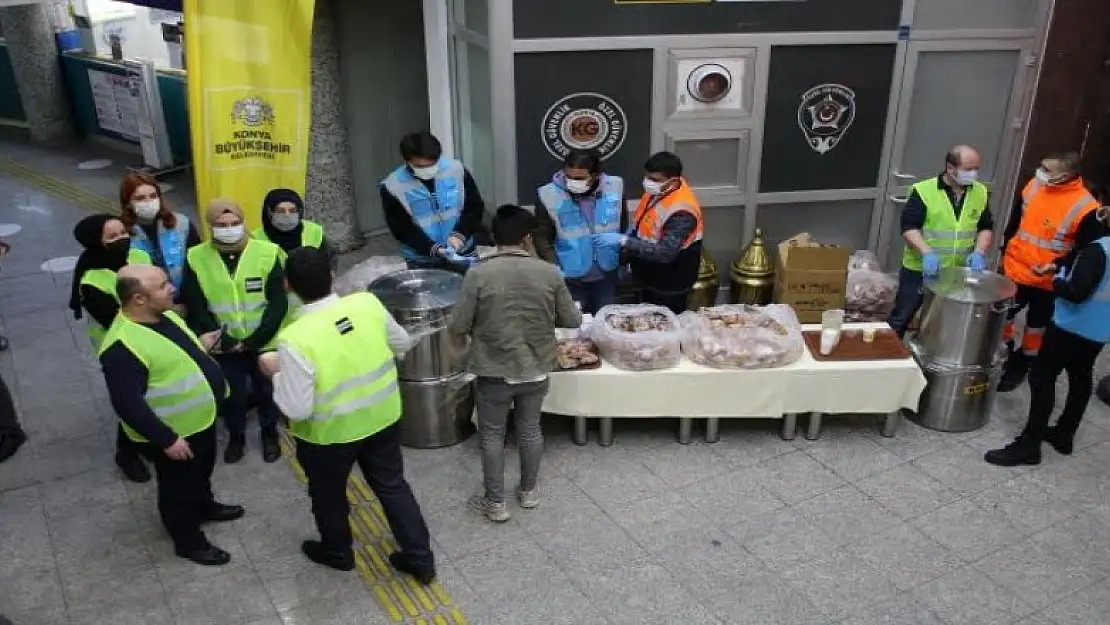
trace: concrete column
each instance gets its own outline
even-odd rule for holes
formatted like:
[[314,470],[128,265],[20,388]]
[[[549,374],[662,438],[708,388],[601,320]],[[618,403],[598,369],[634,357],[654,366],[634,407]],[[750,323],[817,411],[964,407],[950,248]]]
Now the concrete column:
[[350,150],[347,138],[347,130],[340,100],[340,74],[339,43],[334,21],[334,11],[331,0],[316,0],[312,44],[312,113],[306,197],[306,207],[310,218],[317,220],[323,225],[330,243],[343,251],[360,247],[364,241],[356,219]]
[[67,142],[73,135],[74,130],[60,68],[49,6],[39,3],[0,8],[0,18],[22,104],[27,120],[32,141],[46,145],[57,145]]

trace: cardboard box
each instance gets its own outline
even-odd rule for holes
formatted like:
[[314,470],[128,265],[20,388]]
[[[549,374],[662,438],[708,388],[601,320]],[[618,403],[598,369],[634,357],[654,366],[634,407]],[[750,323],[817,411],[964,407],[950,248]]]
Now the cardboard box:
[[779,243],[776,278],[774,288],[774,301],[791,305],[802,323],[821,323],[821,312],[831,309],[843,308],[845,303],[845,288],[850,250],[841,247],[821,245],[807,233],[801,233]]

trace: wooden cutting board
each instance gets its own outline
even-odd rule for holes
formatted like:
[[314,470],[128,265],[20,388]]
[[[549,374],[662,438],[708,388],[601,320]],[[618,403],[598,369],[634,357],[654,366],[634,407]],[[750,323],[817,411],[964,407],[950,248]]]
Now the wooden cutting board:
[[839,342],[832,352],[827,356],[820,354],[820,331],[804,331],[803,336],[808,349],[815,360],[824,362],[835,361],[890,360],[910,358],[911,354],[908,349],[892,329],[875,330],[873,342],[864,342],[862,330],[849,329],[844,331]]

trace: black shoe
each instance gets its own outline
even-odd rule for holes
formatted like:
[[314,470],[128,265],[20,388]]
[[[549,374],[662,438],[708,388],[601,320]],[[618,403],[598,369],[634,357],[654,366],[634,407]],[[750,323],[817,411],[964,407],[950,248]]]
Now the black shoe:
[[115,462],[117,466],[128,480],[135,483],[146,483],[150,481],[152,477],[149,469],[136,452],[117,452],[115,458]]
[[1074,441],[1072,437],[1066,437],[1055,427],[1050,427],[1045,430],[1044,440],[1050,444],[1057,452],[1063,455],[1072,455],[1074,451]]
[[1041,463],[1041,455],[1039,449],[1035,450],[1028,448],[1025,444],[1015,441],[1005,447],[1000,449],[993,450],[986,452],[984,459],[986,462],[994,465],[1008,467],[1024,465],[1036,465]]
[[188,550],[181,550],[175,549],[175,553],[180,557],[187,559],[199,565],[212,566],[220,566],[228,564],[232,558],[229,553],[213,545],[209,545],[200,549]]
[[433,571],[424,571],[412,566],[402,552],[393,552],[388,556],[390,564],[397,570],[413,577],[422,584],[426,586],[431,584],[436,579],[436,573]]
[[320,541],[309,540],[305,540],[301,547],[302,551],[309,559],[318,564],[341,571],[350,571],[354,569],[355,564],[353,553],[349,550],[345,553],[336,552],[327,550]]
[[241,518],[245,515],[245,510],[242,506],[222,504],[214,501],[209,507],[205,516],[205,520],[209,522],[227,522],[236,520]]
[[1005,363],[1002,375],[997,387],[998,392],[1003,393],[1013,391],[1023,383],[1027,374],[1032,358],[1020,351],[1012,353]]
[[0,464],[12,457],[27,440],[26,434],[21,429],[0,433]]
[[261,432],[261,437],[262,455],[264,462],[269,463],[275,462],[281,458],[281,450],[276,428],[263,428]]
[[225,450],[224,457],[225,463],[232,464],[238,463],[244,457],[245,439],[245,435],[232,435],[230,440]]

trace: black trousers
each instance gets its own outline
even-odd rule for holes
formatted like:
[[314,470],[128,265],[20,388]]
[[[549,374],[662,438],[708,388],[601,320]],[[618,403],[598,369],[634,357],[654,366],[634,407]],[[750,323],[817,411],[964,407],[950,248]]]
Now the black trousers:
[[5,381],[0,376],[0,434],[20,432],[21,428],[13,399],[10,391]]
[[677,315],[686,311],[690,290],[679,292],[663,292],[644,286],[642,289],[642,302],[646,304],[651,304],[661,306],[667,308]]
[[312,503],[312,511],[325,548],[331,551],[347,553],[351,548],[353,541],[348,519],[350,508],[346,495],[347,480],[356,461],[369,486],[381,504],[390,528],[409,564],[417,569],[434,572],[434,560],[430,545],[429,532],[419,506],[404,476],[400,427],[398,423],[366,438],[345,444],[319,445],[296,439],[296,455],[308,479],[308,490]]
[[157,504],[162,521],[176,548],[181,552],[206,547],[209,543],[200,526],[206,519],[214,500],[211,488],[211,477],[216,461],[216,429],[214,425],[186,439],[192,450],[194,456],[191,460],[179,461],[170,459],[162,449],[150,444],[141,444],[140,449],[153,465],[157,482]]
[[1094,342],[1060,328],[1053,323],[1048,323],[1041,350],[1029,373],[1029,381],[1031,397],[1028,421],[1020,437],[1021,442],[1035,448],[1040,445],[1055,405],[1055,384],[1060,373],[1066,371],[1069,383],[1067,396],[1063,410],[1057,424],[1057,431],[1063,436],[1070,438],[1075,434],[1088,404],[1093,388],[1093,368],[1104,344]]
[[277,427],[279,411],[273,401],[272,383],[269,378],[262,373],[257,363],[257,354],[252,352],[221,354],[215,356],[225,375],[230,392],[229,397],[222,404],[220,413],[228,431],[232,436],[240,436],[244,434],[246,426],[246,417],[252,396],[257,408],[260,426],[264,428]]

